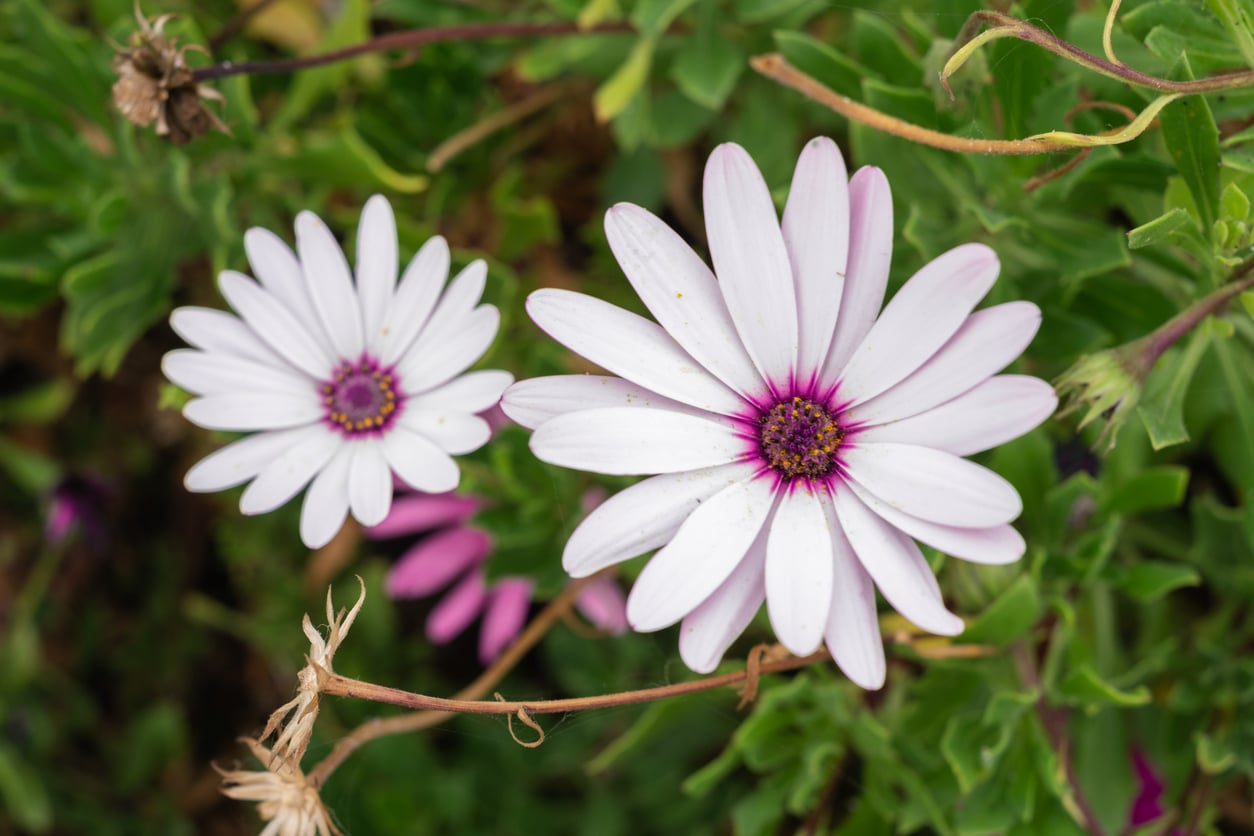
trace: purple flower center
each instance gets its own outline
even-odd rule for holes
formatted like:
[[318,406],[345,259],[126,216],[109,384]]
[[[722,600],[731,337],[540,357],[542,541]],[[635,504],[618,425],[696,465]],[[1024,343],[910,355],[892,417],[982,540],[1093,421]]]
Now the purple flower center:
[[395,374],[391,368],[381,368],[377,362],[364,356],[357,364],[343,362],[332,375],[332,379],[318,385],[326,411],[324,420],[346,435],[376,434],[389,426],[398,413],[398,408],[403,401],[403,396],[399,394]]
[[835,418],[827,409],[812,401],[801,397],[793,397],[762,413],[758,419],[760,426],[760,448],[766,464],[786,479],[801,477],[823,478],[837,467],[836,452],[845,434]]

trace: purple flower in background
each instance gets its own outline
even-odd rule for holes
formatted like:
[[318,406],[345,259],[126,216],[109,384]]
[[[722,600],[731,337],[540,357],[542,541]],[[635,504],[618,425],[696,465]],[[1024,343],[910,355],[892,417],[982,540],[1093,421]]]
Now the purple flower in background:
[[1153,821],[1163,815],[1162,799],[1166,786],[1143,750],[1138,747],[1132,747],[1132,760],[1138,783],[1138,791],[1133,801],[1128,822],[1130,827],[1135,828]]
[[[504,578],[488,583],[483,566],[491,551],[493,542],[487,533],[468,524],[480,505],[479,499],[448,493],[436,495],[406,494],[396,499],[388,516],[381,523],[365,530],[368,537],[379,539],[424,535],[402,555],[387,576],[386,591],[394,599],[419,598],[449,589],[427,617],[426,630],[429,640],[442,645],[457,637],[481,614],[483,619],[479,640],[479,661],[488,665],[518,636],[524,626],[535,584],[528,578]],[[626,630],[625,598],[611,579],[599,577],[580,593],[575,606],[598,628],[615,634]]]
[[105,487],[95,480],[81,477],[67,477],[58,483],[49,497],[44,533],[45,539],[50,546],[61,546],[77,528],[90,544],[100,543],[104,536],[104,517],[102,511],[107,495]]

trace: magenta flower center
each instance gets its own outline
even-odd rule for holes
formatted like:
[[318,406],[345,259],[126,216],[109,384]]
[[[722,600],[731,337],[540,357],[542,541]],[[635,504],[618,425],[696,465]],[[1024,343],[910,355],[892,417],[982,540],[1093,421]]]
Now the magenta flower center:
[[826,476],[836,467],[836,452],[845,434],[834,417],[826,408],[808,399],[793,397],[762,413],[759,418],[761,452],[768,466],[787,479],[800,477],[819,478]]
[[403,399],[398,393],[395,375],[390,368],[380,368],[377,362],[364,356],[357,364],[345,361],[337,368],[331,380],[321,383],[319,389],[326,411],[325,420],[347,435],[374,433],[386,428],[396,416],[398,407]]

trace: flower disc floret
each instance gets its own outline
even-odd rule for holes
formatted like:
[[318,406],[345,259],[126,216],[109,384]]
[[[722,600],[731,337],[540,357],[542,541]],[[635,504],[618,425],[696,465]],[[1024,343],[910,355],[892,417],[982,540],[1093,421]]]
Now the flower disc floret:
[[326,410],[326,421],[348,438],[362,434],[377,434],[390,427],[405,399],[399,394],[395,373],[391,369],[379,367],[378,363],[368,356],[355,363],[344,362],[334,373],[331,379],[318,387]]
[[762,455],[767,465],[786,479],[801,477],[815,479],[828,476],[837,466],[836,451],[844,437],[844,432],[832,414],[822,405],[798,395],[766,411],[759,417],[760,431],[759,443]]

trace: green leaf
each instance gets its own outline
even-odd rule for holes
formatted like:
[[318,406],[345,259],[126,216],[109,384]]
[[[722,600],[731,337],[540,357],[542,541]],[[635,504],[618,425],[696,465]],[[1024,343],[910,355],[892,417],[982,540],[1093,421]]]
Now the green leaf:
[[[274,133],[283,133],[309,113],[322,97],[338,90],[351,75],[363,66],[379,66],[379,56],[367,55],[349,60],[296,73],[289,90],[271,120],[269,130]],[[370,3],[366,0],[347,0],[338,6],[339,13],[326,32],[316,51],[320,53],[345,47],[365,41],[370,37]]]
[[791,64],[836,92],[847,97],[856,98],[861,97],[861,79],[869,73],[858,64],[831,47],[807,34],[798,32],[778,31],[773,34],[778,49]]
[[731,41],[721,35],[712,21],[707,27],[704,23],[695,40],[687,45],[681,52],[672,69],[671,76],[681,91],[696,103],[712,110],[720,108],[730,94],[745,65],[745,57]]
[[293,177],[306,177],[308,172],[316,171],[320,182],[327,185],[379,188],[404,194],[415,194],[423,191],[430,182],[425,175],[403,173],[392,168],[357,132],[351,124],[344,124],[335,132],[319,131],[304,132],[300,146],[291,153],[271,158],[271,164],[277,171]]
[[1105,680],[1089,665],[1085,664],[1071,671],[1059,686],[1059,696],[1069,703],[1083,706],[1091,712],[1108,705],[1130,707],[1148,704],[1150,700],[1150,691],[1143,685],[1131,690],[1121,690]]
[[1128,568],[1123,577],[1122,586],[1129,595],[1143,602],[1148,603],[1159,599],[1174,590],[1185,587],[1198,586],[1201,582],[1201,577],[1197,570],[1189,566],[1155,561],[1141,561]]
[[1118,513],[1134,513],[1178,507],[1184,498],[1189,478],[1189,469],[1181,466],[1161,466],[1144,470],[1115,490],[1107,503],[1109,510]]
[[1236,763],[1237,755],[1227,741],[1220,741],[1203,732],[1198,732],[1195,736],[1196,757],[1199,768],[1208,775],[1216,775],[1222,773]]
[[1189,226],[1191,219],[1188,212],[1182,208],[1177,207],[1170,210],[1152,221],[1130,230],[1127,234],[1129,249],[1136,249],[1157,245],[1163,243],[1176,243],[1173,239],[1179,231]]
[[[1198,211],[1201,228],[1209,233],[1216,219],[1219,200],[1219,178],[1220,160],[1217,127],[1205,98],[1198,94],[1172,102],[1161,111],[1159,117],[1165,143],[1187,186]],[[1172,77],[1190,80],[1194,78],[1187,54],[1181,53],[1172,73]]]
[[1187,391],[1210,340],[1210,328],[1198,328],[1188,339],[1187,345],[1183,350],[1173,349],[1168,352],[1146,382],[1143,398],[1136,408],[1148,434],[1155,451],[1190,440],[1185,426],[1183,412]]
[[1244,308],[1249,315],[1254,319],[1254,291],[1246,291],[1239,296],[1240,300]]
[[38,773],[20,760],[17,754],[8,745],[0,744],[0,795],[4,808],[19,828],[34,833],[46,832],[54,822],[50,800]]
[[631,20],[639,31],[651,37],[660,34],[669,27],[674,20],[696,1],[694,0],[639,0],[631,16]]
[[1041,604],[1035,579],[1028,575],[1022,575],[993,603],[981,613],[957,640],[962,643],[981,643],[1004,645],[1024,635],[1035,623],[1041,611]]
[[1220,203],[1222,214],[1228,219],[1240,221],[1245,220],[1249,215],[1251,206],[1249,198],[1237,184],[1233,182],[1228,184],[1222,193]]
[[642,89],[648,77],[651,65],[655,41],[653,37],[644,37],[639,40],[619,69],[596,90],[594,97],[594,106],[597,118],[603,122],[608,121],[621,114]]
[[1254,67],[1254,24],[1251,20],[1248,8],[1239,0],[1207,0],[1206,4],[1222,22],[1249,66]]

